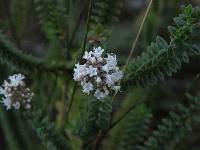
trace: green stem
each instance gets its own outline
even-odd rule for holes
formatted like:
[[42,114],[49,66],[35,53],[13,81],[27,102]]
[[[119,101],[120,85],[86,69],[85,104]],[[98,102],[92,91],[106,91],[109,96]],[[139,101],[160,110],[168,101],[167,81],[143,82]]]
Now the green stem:
[[[144,15],[143,19],[141,23],[135,39],[133,43],[132,47],[129,53],[128,58],[125,65],[123,69],[123,73],[125,74],[127,69],[127,67],[129,63],[135,49],[137,43],[141,34],[142,30],[144,26],[144,24],[145,22],[151,7],[153,0],[150,0],[150,1]],[[117,94],[117,92],[115,92],[112,98],[113,102]],[[121,80],[118,84],[119,85],[121,84]]]
[[145,102],[145,100],[142,100],[136,104],[133,105],[124,113],[114,122],[113,122],[107,131],[107,132],[112,129],[124,119],[129,113],[131,111],[137,106]]
[[1,105],[0,108],[0,119],[1,127],[2,127],[5,138],[8,145],[9,149],[14,150],[20,150],[20,147],[18,142],[15,136],[14,135],[11,125],[8,119],[8,115],[6,114],[9,112],[5,112],[4,108]]
[[86,30],[83,43],[82,48],[81,54],[79,58],[79,62],[81,60],[84,54],[87,40],[89,29],[91,17],[92,4],[92,0],[89,0],[89,8],[87,18]]
[[72,35],[69,41],[67,50],[70,50],[72,45],[77,32],[80,25],[81,18],[82,18],[84,13],[83,13],[85,10],[87,5],[85,4],[83,7],[79,16],[76,24],[72,33]]
[[[124,75],[126,71],[126,70],[132,56],[135,49],[136,45],[138,41],[142,30],[147,17],[152,4],[153,0],[150,0],[150,1],[147,8],[145,12],[145,14],[141,23],[135,39],[132,46],[131,50],[128,57],[127,61],[123,70]],[[91,150],[95,150],[96,148],[96,143],[100,143],[100,139],[101,140],[104,138],[98,138],[103,136],[101,135],[106,135],[110,128],[108,130],[103,133],[101,130],[98,133],[97,139],[96,137],[93,147],[93,149]],[[111,128],[112,128],[122,120],[134,107],[135,109],[135,105],[133,106],[131,108],[130,107],[126,113],[125,111],[125,115],[124,113],[112,126],[111,124]],[[113,96],[112,95],[112,100],[113,102],[115,98],[117,93],[115,92]],[[119,85],[121,84],[121,80],[118,84]]]
[[[79,62],[82,58],[85,51],[86,44],[89,30],[91,14],[92,6],[92,0],[89,0],[89,8],[87,18],[86,31],[84,36],[84,40],[83,43],[80,58],[79,56],[78,60]],[[69,101],[69,106],[67,110],[66,118],[64,119],[67,121],[69,114],[71,110],[72,105],[74,100],[74,96],[76,92],[77,84],[76,82],[75,84],[72,91],[71,98],[70,103]]]

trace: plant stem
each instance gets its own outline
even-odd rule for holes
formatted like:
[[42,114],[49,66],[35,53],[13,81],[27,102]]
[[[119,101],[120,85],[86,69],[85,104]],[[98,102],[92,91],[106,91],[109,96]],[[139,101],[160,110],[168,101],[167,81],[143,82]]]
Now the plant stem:
[[92,0],[89,0],[89,8],[87,18],[86,30],[83,43],[82,48],[81,54],[79,58],[79,60],[81,60],[85,51],[85,50],[87,39],[88,34],[89,30],[91,17],[92,5]]
[[92,147],[92,150],[96,150],[98,145],[100,142],[101,138],[103,134],[103,132],[101,131],[99,131],[96,138],[95,142]]
[[[82,48],[81,53],[78,59],[79,62],[82,58],[85,51],[86,44],[89,30],[90,20],[91,13],[92,7],[92,0],[89,0],[89,8],[87,17],[86,30],[84,37]],[[72,90],[71,99],[69,103],[69,106],[67,112],[65,120],[66,118],[66,122],[67,121],[69,114],[71,110],[72,105],[74,100],[74,96],[76,91],[77,85],[77,84],[76,82]]]
[[147,17],[151,7],[153,0],[150,0],[149,4],[146,11],[140,26],[135,39],[134,41],[130,52],[126,63],[124,68],[123,71],[125,74],[128,65],[135,49],[136,45],[138,41],[142,30]]
[[72,93],[70,99],[68,108],[66,114],[66,119],[65,117],[66,122],[67,122],[69,115],[69,114],[71,110],[72,105],[73,103],[76,90],[77,86],[77,83],[75,83],[74,87],[73,85]]
[[0,107],[0,121],[2,130],[4,134],[3,134],[5,137],[5,139],[9,148],[10,149],[15,150],[19,150],[21,149],[19,145],[17,137],[15,137],[15,136],[12,129],[11,122],[9,122],[8,116],[3,107],[1,105]]
[[102,142],[100,141],[107,135],[110,130],[114,128],[117,124],[123,120],[129,113],[131,111],[137,106],[143,103],[145,100],[143,100],[139,102],[138,103],[133,105],[123,114],[113,123],[112,123],[108,129],[104,131],[100,130],[97,135],[96,139],[93,145],[92,150],[96,150],[97,149],[97,145]]
[[[126,63],[124,67],[123,72],[125,75],[126,70],[132,56],[135,49],[136,45],[138,41],[142,30],[146,19],[152,4],[153,0],[150,0],[149,4],[148,5],[147,9],[144,16],[139,29],[137,33],[136,37],[134,41],[130,52]],[[110,128],[105,132],[104,133],[105,134],[117,124],[130,112],[134,107],[135,109],[135,105],[131,107],[130,107],[125,114],[123,114],[115,123],[114,121],[114,125],[113,123]],[[100,142],[98,141],[102,138],[98,138],[103,136],[102,135],[103,132],[100,130],[96,139],[94,143],[93,149],[91,150],[95,150],[96,148],[95,144]],[[115,98],[117,93],[115,92],[112,98],[113,102]],[[117,84],[119,85],[122,83],[120,82]]]
[[[123,72],[125,75],[127,67],[129,63],[135,49],[136,45],[138,41],[143,28],[145,22],[151,7],[153,0],[150,0],[150,1],[146,10],[145,14],[141,23],[135,39],[132,45],[132,47],[128,56],[128,58],[125,65],[123,69]],[[117,92],[115,92],[112,98],[112,100],[114,100],[116,96]],[[121,80],[118,84],[119,85],[121,84]]]
[[87,5],[85,3],[84,5],[79,16],[76,24],[72,33],[72,35],[70,39],[69,38],[69,42],[68,45],[67,50],[70,50],[72,45],[77,32],[80,25],[81,18],[82,18],[84,13],[83,13],[85,10]]
[[145,100],[142,100],[136,104],[133,105],[124,113],[114,122],[112,123],[107,131],[107,132],[113,128],[126,117],[129,113],[131,111],[137,106],[145,102],[147,100],[143,99]]
[[7,13],[8,24],[9,22],[9,27],[11,31],[11,33],[16,45],[20,50],[21,48],[20,40],[18,38],[14,23],[13,24],[13,19],[11,14],[10,11],[9,5],[7,1],[5,0],[3,0],[2,3],[3,3],[3,7],[5,12],[6,15]]

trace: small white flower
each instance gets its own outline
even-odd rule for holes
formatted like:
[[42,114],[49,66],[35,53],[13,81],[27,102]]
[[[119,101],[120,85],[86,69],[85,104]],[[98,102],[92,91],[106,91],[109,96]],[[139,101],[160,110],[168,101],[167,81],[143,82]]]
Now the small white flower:
[[116,66],[117,64],[116,55],[112,54],[113,55],[110,54],[106,54],[109,56],[106,58],[107,66],[112,68]]
[[21,108],[23,106],[26,110],[26,105],[30,105],[32,97],[33,97],[33,93],[31,93],[29,88],[27,88],[23,80],[25,79],[25,76],[21,74],[13,74],[15,75],[8,77],[9,81],[7,81],[5,80],[3,84],[0,88],[0,94],[3,95],[2,101],[1,101],[6,108],[8,110],[12,108],[12,107],[17,110]]
[[83,86],[83,92],[89,94],[91,90],[92,91],[93,90],[93,86],[91,82],[87,82],[89,83],[85,83]]
[[110,87],[114,84],[114,80],[113,80],[111,75],[109,74],[107,74],[106,77],[105,81],[108,86],[109,87]]
[[89,76],[91,77],[97,75],[97,68],[92,67],[94,66],[89,66],[88,71]]
[[13,106],[16,110],[20,108],[20,102],[16,101],[17,102],[13,103]]
[[91,60],[92,56],[92,51],[88,52],[86,51],[83,57],[83,58],[87,60]]
[[12,103],[10,99],[8,98],[3,98],[3,101],[1,101],[6,108],[7,110],[11,109],[12,105]]
[[97,83],[101,83],[102,81],[100,77],[98,75],[97,79]]
[[94,95],[97,99],[102,99],[104,98],[109,94],[107,93],[102,92],[97,89]]
[[95,92],[94,96],[98,99],[101,99],[102,92],[101,92],[97,89]]
[[121,87],[119,86],[113,86],[112,89],[116,92],[118,92],[119,91]]
[[[11,86],[15,87],[19,85],[23,84],[23,78],[24,80],[25,76],[21,74],[16,74],[14,75],[9,77],[10,83]],[[8,83],[7,81],[6,83]]]
[[120,90],[120,86],[117,85],[117,82],[123,77],[123,73],[119,69],[117,66],[117,62],[116,55],[107,53],[107,57],[105,59],[102,55],[104,51],[105,50],[100,47],[96,47],[98,48],[93,48],[93,51],[85,52],[84,56],[83,57],[86,61],[86,63],[82,65],[79,65],[79,63],[75,65],[74,74],[74,80],[76,81],[80,81],[82,86],[83,86],[83,92],[88,94],[92,93],[97,99],[104,99],[112,91],[118,92]]
[[102,70],[108,73],[110,70],[109,66],[106,64],[103,66],[102,65]]
[[87,74],[87,70],[86,65],[79,65],[79,63],[75,65],[76,67],[74,70],[74,80],[76,81],[80,81],[82,77],[83,77]]
[[95,57],[93,57],[89,60],[94,64],[97,62]]
[[97,62],[100,63],[104,62],[103,61],[103,59],[104,58],[101,57],[97,58]]
[[111,79],[115,82],[120,80],[123,76],[123,75],[122,71],[118,71],[111,74]]
[[96,48],[94,48],[93,56],[94,55],[96,57],[100,57],[102,54],[104,50],[104,48],[103,50],[100,46]]

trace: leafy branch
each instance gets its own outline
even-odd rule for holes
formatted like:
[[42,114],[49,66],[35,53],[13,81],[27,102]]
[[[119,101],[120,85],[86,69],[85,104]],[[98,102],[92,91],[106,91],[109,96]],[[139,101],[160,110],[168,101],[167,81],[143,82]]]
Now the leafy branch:
[[124,150],[130,150],[139,149],[140,147],[139,143],[141,143],[144,141],[144,137],[147,135],[147,131],[149,127],[151,116],[152,118],[152,114],[151,113],[143,103],[142,105],[138,105],[135,109],[131,111],[124,122],[123,128],[122,128],[121,132],[117,146],[117,149]]
[[25,112],[24,115],[26,117],[32,128],[32,129],[36,131],[38,137],[41,141],[46,147],[49,150],[58,150],[62,149],[65,150],[69,150],[70,148],[70,146],[68,142],[68,137],[66,137],[63,133],[59,133],[59,132],[56,128],[55,124],[53,122],[52,123],[48,117],[42,117],[42,112],[38,110],[31,112]]
[[163,150],[172,148],[182,140],[191,131],[195,124],[199,123],[200,119],[199,117],[200,111],[199,109],[200,105],[200,96],[194,96],[187,94],[187,98],[189,103],[188,107],[181,104],[178,105],[176,111],[170,112],[170,114],[168,118],[162,120],[162,124],[158,125],[158,129],[154,131],[152,137],[151,135],[145,143],[145,145],[142,149],[146,150],[165,149]]
[[69,75],[71,75],[71,70],[65,67],[66,66],[57,65],[59,66],[52,65],[48,65],[43,62],[40,60],[29,55],[22,53],[22,51],[20,51],[12,44],[11,44],[9,40],[7,40],[5,36],[0,31],[0,58],[1,62],[7,64],[15,70],[20,70],[21,72],[30,73],[30,74],[34,73],[49,72],[47,73],[60,74],[65,73]]
[[122,81],[122,85],[125,89],[127,86],[125,85],[139,85],[143,86],[148,85],[153,85],[160,81],[163,81],[167,77],[172,76],[172,74],[177,72],[181,67],[183,63],[189,63],[190,57],[196,55],[200,55],[200,49],[196,41],[200,36],[199,31],[200,33],[200,25],[199,27],[200,19],[200,8],[198,7],[194,8],[190,5],[183,8],[182,12],[179,16],[174,18],[175,23],[177,27],[169,27],[170,35],[170,41],[169,45],[162,37],[157,37],[156,42],[152,42],[150,46],[148,47],[147,52],[145,52],[140,56],[133,60],[128,66],[127,70],[127,74],[125,74],[124,80]]

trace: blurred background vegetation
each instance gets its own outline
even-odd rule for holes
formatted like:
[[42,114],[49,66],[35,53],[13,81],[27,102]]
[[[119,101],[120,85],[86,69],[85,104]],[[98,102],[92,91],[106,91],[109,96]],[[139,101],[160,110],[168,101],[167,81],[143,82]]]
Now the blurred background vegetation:
[[[41,5],[41,0],[0,0],[0,29],[20,50],[37,57],[43,59],[50,64],[63,64],[69,67],[73,66],[82,43],[87,13],[86,0],[43,0],[49,5]],[[156,124],[160,122],[161,118],[167,116],[169,111],[173,109],[178,100],[182,98],[183,94],[200,71],[200,62],[199,58],[193,58],[189,65],[184,65],[183,69],[172,78],[153,87],[144,89],[136,88],[126,93],[122,92],[118,97],[114,109],[120,109],[119,113],[123,113],[129,105],[134,103],[141,99],[147,99],[147,105],[152,111],[154,117],[150,128],[154,129]],[[125,64],[131,46],[147,6],[148,0],[123,0],[122,3],[118,21],[109,24],[109,30],[102,33],[107,35],[103,46],[116,54],[121,65]],[[38,105],[44,109],[46,114],[50,116],[51,119],[55,121],[58,128],[62,128],[63,122],[63,116],[65,112],[66,100],[68,96],[65,91],[72,90],[73,83],[66,77],[60,78],[50,75],[44,75],[37,78],[36,82],[29,81],[33,88],[37,96]],[[145,24],[144,28],[133,57],[135,57],[145,50],[151,41],[155,40],[156,35],[160,35],[169,40],[169,34],[166,27],[173,24],[173,17],[179,13],[181,5],[187,4],[191,4],[195,6],[200,6],[200,0],[154,0],[153,5]],[[0,150],[35,150],[44,149],[34,132],[28,127],[26,122],[19,112],[6,111],[0,105]],[[75,96],[76,101],[73,105],[69,118],[70,122],[67,127],[67,132],[75,144],[75,150],[80,146],[80,142],[73,133],[78,131],[71,127],[76,125],[86,104],[84,102],[87,98],[79,89]],[[198,150],[200,147],[200,127],[196,127],[191,136],[181,143],[181,149],[186,150],[191,149]],[[108,149],[114,149],[117,141],[120,130],[120,125],[112,131],[111,135],[115,140],[109,140],[103,145]],[[13,73],[8,66],[4,64],[0,64],[1,73],[0,74],[0,83],[9,75]],[[73,37],[77,22],[80,23],[75,36]],[[99,39],[91,36],[88,42]],[[41,9],[46,9],[45,13],[40,13]],[[100,26],[99,32],[102,31]]]

